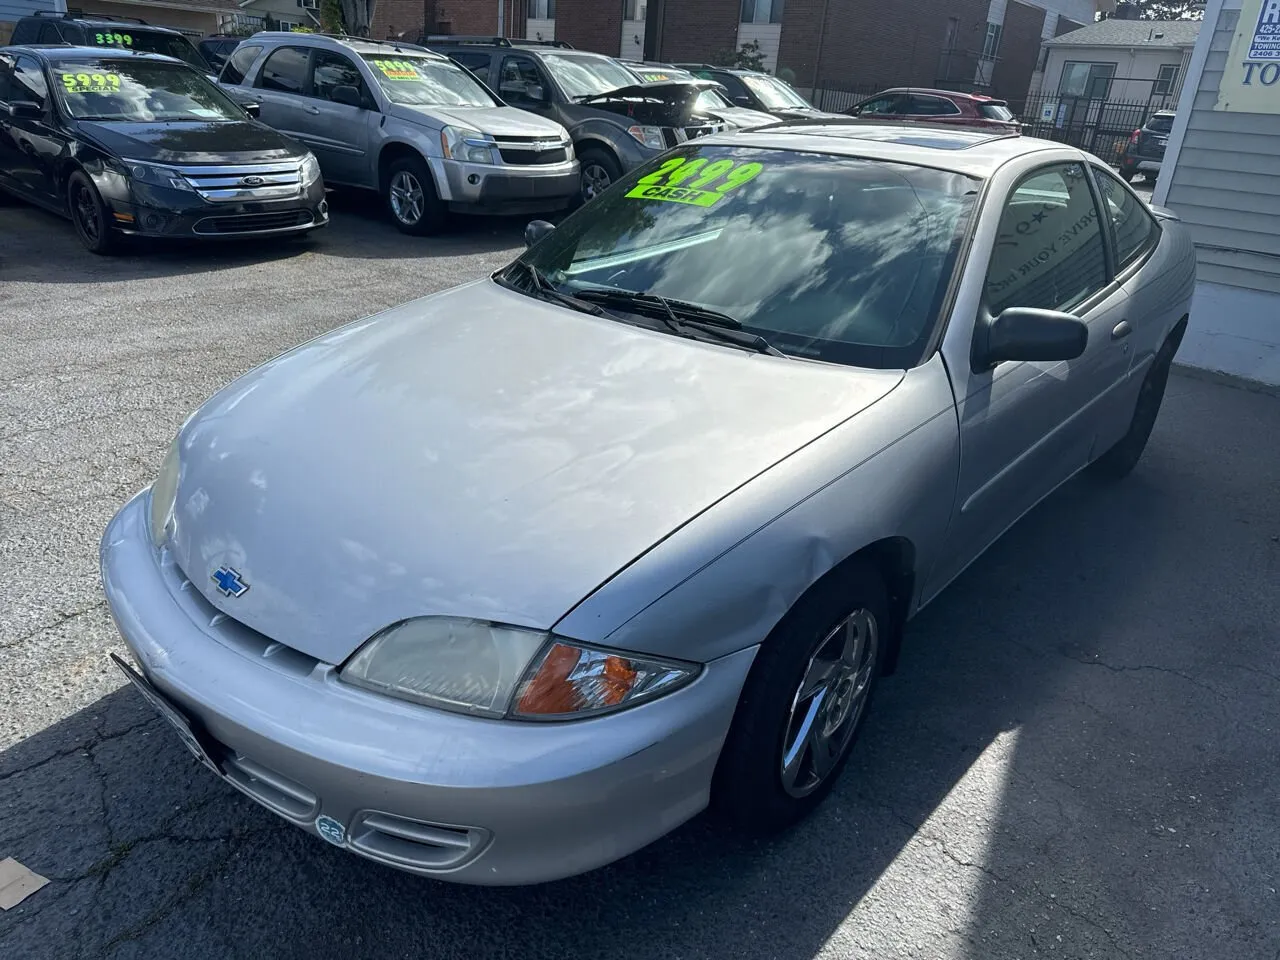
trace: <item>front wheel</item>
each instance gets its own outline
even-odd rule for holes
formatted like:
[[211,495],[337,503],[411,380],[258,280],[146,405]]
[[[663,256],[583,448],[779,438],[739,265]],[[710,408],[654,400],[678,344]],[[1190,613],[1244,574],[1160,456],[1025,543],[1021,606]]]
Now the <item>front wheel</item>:
[[1121,164],[1119,168],[1119,176],[1127,183],[1132,183],[1136,176],[1137,170],[1135,166],[1125,164]]
[[444,228],[447,217],[446,207],[437,194],[429,167],[421,158],[405,156],[392,162],[388,170],[384,190],[384,199],[393,221],[399,230],[410,235],[427,235],[437,233]]
[[119,246],[119,237],[109,223],[106,206],[93,183],[83,171],[77,170],[68,178],[67,193],[67,206],[77,234],[83,245],[91,252],[101,255],[112,254]]
[[579,155],[580,167],[580,199],[582,203],[588,202],[603,192],[622,176],[622,170],[616,159],[603,149],[597,148],[588,148]]
[[817,586],[796,604],[765,641],[749,674],[714,776],[712,807],[733,826],[752,835],[777,832],[809,814],[831,790],[857,739],[892,632],[888,595],[883,579],[869,564],[856,563],[840,575]]

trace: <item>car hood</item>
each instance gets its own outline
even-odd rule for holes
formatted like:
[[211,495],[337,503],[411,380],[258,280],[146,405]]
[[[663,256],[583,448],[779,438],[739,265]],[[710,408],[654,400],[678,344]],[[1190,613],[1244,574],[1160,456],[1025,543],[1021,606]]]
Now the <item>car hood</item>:
[[252,121],[127,122],[81,121],[78,126],[81,134],[95,142],[108,153],[118,157],[167,163],[251,163],[300,158],[307,152],[305,147],[265,125]]
[[400,104],[390,104],[390,112],[394,116],[412,123],[423,124],[438,128],[444,125],[467,127],[496,136],[543,137],[560,140],[568,139],[565,129],[555,121],[510,106],[490,107],[417,107]]
[[778,118],[770,114],[747,108],[736,107],[716,107],[709,112],[740,129],[750,129],[778,122]]
[[718,86],[714,81],[691,79],[675,79],[664,81],[634,84],[575,101],[580,106],[623,115],[640,122],[662,125],[680,125],[688,122],[698,96],[705,90]]
[[[462,616],[546,629],[605,580],[708,507],[801,447],[892,391],[903,375],[771,357],[685,339],[579,313],[509,291],[485,279],[326,334],[246,375],[210,400],[183,428],[173,547],[176,562],[199,591],[221,611],[273,639],[330,663],[341,663],[375,632],[399,620],[422,615]],[[249,588],[233,599],[222,594],[211,575],[225,566],[236,571]]]

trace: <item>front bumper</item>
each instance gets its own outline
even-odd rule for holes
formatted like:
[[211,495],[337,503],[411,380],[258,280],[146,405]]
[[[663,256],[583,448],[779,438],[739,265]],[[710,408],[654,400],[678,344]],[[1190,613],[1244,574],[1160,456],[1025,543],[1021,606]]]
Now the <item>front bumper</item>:
[[559,879],[609,863],[664,835],[705,807],[716,762],[755,650],[751,648],[710,663],[693,683],[665,697],[615,715],[569,723],[509,722],[467,717],[378,696],[340,682],[336,667],[304,656],[220,615],[190,588],[166,550],[157,554],[149,541],[146,492],[132,499],[109,524],[101,546],[102,575],[111,613],[147,681],[186,717],[225,780],[263,805],[308,831],[360,855],[419,874],[476,884],[525,884]]
[[229,239],[303,232],[325,226],[329,221],[329,213],[322,180],[317,180],[294,197],[259,201],[211,202],[204,200],[195,193],[135,184],[118,196],[102,191],[112,227],[125,234],[158,237],[188,237],[204,239]]
[[478,164],[435,158],[431,161],[437,183],[444,183],[443,198],[454,211],[476,213],[515,213],[558,210],[565,208],[580,191],[579,165],[576,159],[548,165]]

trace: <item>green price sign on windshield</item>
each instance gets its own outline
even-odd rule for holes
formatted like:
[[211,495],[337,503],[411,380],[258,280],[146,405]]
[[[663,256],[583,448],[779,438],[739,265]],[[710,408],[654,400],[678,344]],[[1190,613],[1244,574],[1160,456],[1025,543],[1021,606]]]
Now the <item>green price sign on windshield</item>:
[[664,162],[658,170],[644,177],[625,195],[629,198],[673,202],[708,207],[715,205],[728,193],[755,179],[764,169],[762,164],[754,162],[738,164],[728,158],[710,162],[705,158],[686,159],[673,158]]
[[420,79],[417,71],[412,62],[404,60],[391,60],[377,59],[372,62],[388,79],[397,80],[416,80]]
[[116,92],[121,89],[121,79],[119,75],[112,73],[96,73],[61,73],[60,78],[67,93],[79,93],[98,92],[105,93]]
[[126,34],[106,32],[106,33],[94,33],[94,39],[95,45],[106,46],[131,47],[133,43],[132,35]]

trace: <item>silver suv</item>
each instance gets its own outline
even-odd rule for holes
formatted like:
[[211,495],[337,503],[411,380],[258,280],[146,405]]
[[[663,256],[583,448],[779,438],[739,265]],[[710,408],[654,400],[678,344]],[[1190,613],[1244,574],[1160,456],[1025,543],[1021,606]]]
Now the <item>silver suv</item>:
[[441,228],[449,211],[473,213],[528,213],[563,209],[579,191],[579,170],[571,140],[561,123],[507,106],[470,73],[447,58],[414,45],[296,33],[261,32],[242,42],[223,67],[219,83],[241,102],[258,103],[262,121],[308,145],[319,160],[326,183],[374,189],[381,193],[396,225],[407,234],[429,234]]

